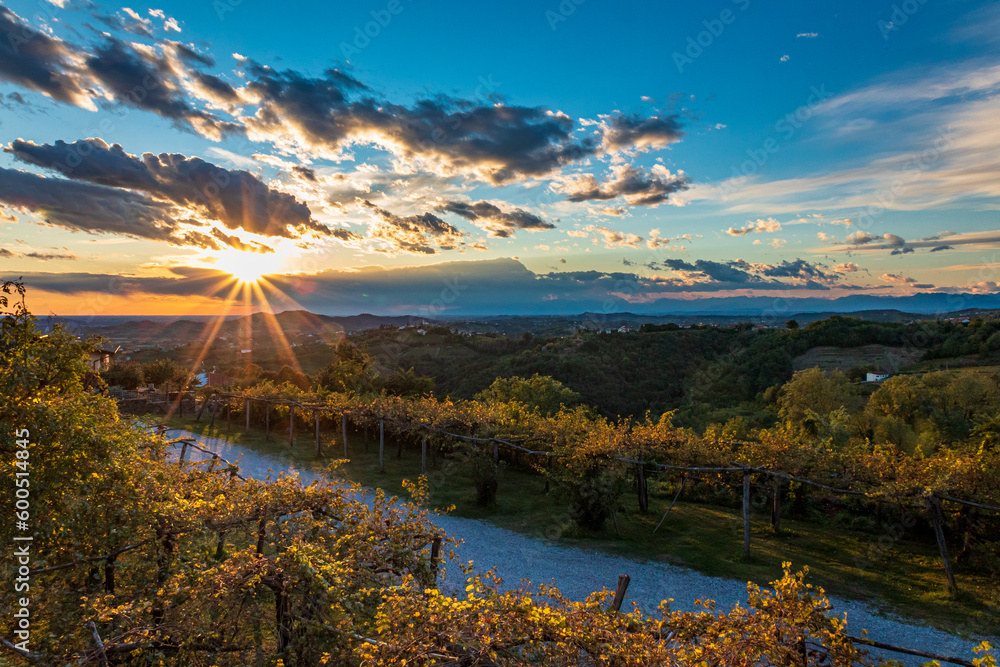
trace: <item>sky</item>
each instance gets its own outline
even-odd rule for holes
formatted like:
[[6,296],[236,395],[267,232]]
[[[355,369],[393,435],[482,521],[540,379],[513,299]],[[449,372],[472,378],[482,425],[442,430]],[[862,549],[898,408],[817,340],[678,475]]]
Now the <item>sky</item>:
[[959,0],[650,3],[554,0],[454,3],[395,0],[278,4],[252,0],[200,0],[114,6],[82,0],[0,1],[0,277],[25,279],[32,312],[65,315],[198,315],[301,308],[328,314],[417,313],[445,318],[470,313],[668,312],[678,300],[725,304],[730,297],[760,297],[765,302],[933,294],[997,294],[1000,274],[1000,4]]

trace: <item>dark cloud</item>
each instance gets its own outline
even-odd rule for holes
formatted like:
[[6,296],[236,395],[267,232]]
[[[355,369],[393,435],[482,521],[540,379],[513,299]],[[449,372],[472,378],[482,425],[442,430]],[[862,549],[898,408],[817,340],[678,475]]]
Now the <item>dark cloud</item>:
[[126,103],[137,108],[155,113],[174,122],[179,128],[194,130],[211,138],[220,139],[239,130],[239,126],[233,123],[221,121],[211,114],[194,107],[188,99],[178,79],[179,73],[169,59],[161,55],[136,51],[117,39],[109,38],[105,43],[95,48],[85,62],[86,69],[119,103]]
[[642,206],[654,206],[668,201],[674,193],[687,189],[688,181],[685,175],[671,173],[660,165],[655,165],[649,173],[637,167],[622,164],[613,167],[611,177],[600,183],[591,173],[574,177],[558,186],[570,201],[577,202],[592,200],[609,200],[623,197],[628,204]]
[[202,53],[191,46],[177,41],[169,41],[165,43],[172,48],[177,57],[187,64],[194,67],[198,66],[213,67],[215,64],[215,59],[210,55]]
[[22,171],[0,168],[0,201],[16,209],[38,213],[47,223],[69,229],[93,233],[109,233],[174,243],[179,243],[179,227],[173,216],[173,207],[132,191],[85,183],[78,183],[61,179],[45,178]]
[[702,274],[713,280],[727,283],[740,284],[756,282],[761,282],[760,278],[740,268],[732,262],[718,262],[700,259],[692,263],[679,259],[667,259],[660,263],[660,266],[678,271],[683,271]]
[[434,169],[449,174],[475,174],[488,182],[500,184],[544,174],[595,153],[596,141],[574,137],[574,122],[567,116],[543,108],[485,104],[442,96],[418,101],[410,107],[378,99],[361,82],[335,69],[316,79],[293,71],[278,71],[254,63],[249,69],[248,95],[258,100],[258,111],[244,122],[257,137],[286,144],[291,129],[305,149],[336,151],[352,141],[375,142],[403,159],[418,159],[430,162]]
[[891,255],[900,255],[912,253],[915,251],[912,247],[903,247],[897,247],[896,249],[892,250]]
[[180,206],[190,208],[209,218],[219,221],[229,229],[240,229],[262,235],[294,238],[308,232],[326,235],[331,233],[329,229],[313,220],[309,208],[289,194],[274,190],[247,171],[225,169],[196,157],[188,157],[178,154],[144,154],[141,158],[128,154],[117,144],[110,146],[100,139],[86,139],[69,144],[63,141],[42,145],[17,139],[5,150],[26,163],[57,171],[72,179],[111,187],[142,191]]
[[949,245],[939,245],[931,248],[930,252],[937,252],[947,250],[954,250],[953,246]]
[[504,211],[494,204],[487,201],[470,202],[456,201],[448,201],[438,207],[438,210],[451,212],[475,223],[485,229],[493,237],[505,238],[513,236],[517,229],[523,229],[535,231],[554,229],[555,225],[545,221],[540,217],[522,209],[515,208],[508,211]]
[[362,207],[372,212],[379,221],[369,232],[369,237],[388,242],[391,251],[403,251],[418,254],[436,254],[438,249],[445,250],[455,249],[463,245],[463,235],[461,231],[434,215],[429,213],[407,216],[399,216],[375,205],[368,201],[362,201]]
[[828,279],[832,276],[836,276],[838,274],[826,271],[824,266],[818,264],[814,264],[802,259],[796,259],[792,261],[783,260],[780,264],[774,265],[762,265],[761,275],[772,277],[786,277],[799,278]]
[[299,165],[292,166],[292,173],[300,177],[305,180],[316,183],[317,181],[315,170]]
[[32,28],[19,17],[4,6],[0,6],[0,78],[26,88],[46,94],[58,101],[78,106],[93,108],[89,95],[79,84],[71,60],[75,52],[74,47]]
[[602,137],[605,149],[610,151],[633,148],[652,148],[659,149],[681,140],[684,135],[678,115],[670,115],[643,117],[634,114],[630,115],[619,114],[606,119]]

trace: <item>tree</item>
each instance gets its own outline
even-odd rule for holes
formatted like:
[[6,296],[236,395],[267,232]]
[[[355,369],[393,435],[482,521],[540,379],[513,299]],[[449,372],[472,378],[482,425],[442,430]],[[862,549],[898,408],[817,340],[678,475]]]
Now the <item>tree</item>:
[[581,395],[571,390],[558,381],[549,376],[542,376],[537,373],[527,379],[516,376],[508,378],[497,378],[490,387],[475,396],[476,400],[487,402],[506,402],[517,401],[545,415],[557,413],[563,406],[572,406],[581,402]]
[[799,323],[794,319],[790,319],[785,323],[785,327],[790,330],[795,330],[799,329]]
[[838,371],[828,374],[817,367],[796,372],[791,380],[781,388],[778,400],[779,416],[789,425],[811,435],[817,435],[829,418],[829,414],[841,408],[850,408],[854,402],[846,377]]
[[134,362],[112,362],[107,369],[99,374],[106,384],[113,387],[117,386],[127,390],[134,390],[146,383],[143,366]]
[[187,377],[188,373],[170,359],[164,358],[142,365],[142,373],[147,383],[151,383],[158,387],[170,383],[176,384],[184,381]]

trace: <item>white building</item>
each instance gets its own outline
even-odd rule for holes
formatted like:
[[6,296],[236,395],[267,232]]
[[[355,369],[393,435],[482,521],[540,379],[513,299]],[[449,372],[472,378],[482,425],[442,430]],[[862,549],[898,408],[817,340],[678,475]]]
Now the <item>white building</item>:
[[876,373],[868,372],[866,375],[866,382],[881,382],[891,376],[887,373]]

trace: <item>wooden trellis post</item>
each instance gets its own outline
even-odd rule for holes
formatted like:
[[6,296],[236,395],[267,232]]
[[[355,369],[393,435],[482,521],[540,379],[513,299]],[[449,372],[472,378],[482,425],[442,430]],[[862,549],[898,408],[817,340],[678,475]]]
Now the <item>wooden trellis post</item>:
[[426,476],[427,470],[427,436],[423,435],[421,442],[421,474]]
[[342,412],[341,416],[342,436],[343,441],[344,453],[345,459],[348,455],[348,449],[347,426],[347,416],[346,412]]
[[384,473],[384,420],[380,418],[379,423],[379,471]]
[[498,443],[494,441],[493,446],[493,456],[494,464],[499,464],[499,447]]
[[948,583],[949,592],[953,595],[958,592],[950,560],[943,530],[943,521],[940,500],[935,497],[929,497],[926,501],[932,521],[935,534],[938,544]]
[[430,561],[431,571],[434,578],[434,584],[436,588],[439,559],[439,555],[442,539],[440,535],[436,535],[432,541]]
[[318,411],[314,411],[315,433],[315,438],[316,454],[317,458],[322,457],[322,449],[320,433],[320,416]]
[[181,452],[179,456],[179,467],[183,466],[188,446],[188,442],[183,442]]
[[227,422],[226,423],[226,431],[227,435],[230,432],[231,426],[232,401],[230,397],[228,397],[226,402],[227,406],[226,415]]
[[197,411],[195,419],[196,422],[200,422],[200,418],[203,411],[209,402],[210,396],[206,395],[205,399],[200,406]]
[[219,406],[219,399],[216,395],[215,400],[213,405],[212,418],[210,424],[210,428],[214,428],[215,421]]
[[293,445],[294,439],[294,405],[289,405],[290,410],[289,429],[289,445],[290,449]]
[[245,400],[245,428],[244,433],[248,435],[250,428],[250,415],[251,401],[249,398]]
[[640,464],[636,464],[636,482],[639,508],[641,513],[646,513],[648,510],[648,488],[644,470],[644,465]]
[[265,441],[269,442],[270,425],[271,403],[269,400],[266,402],[265,415]]
[[612,604],[612,610],[616,612],[620,611],[621,606],[624,600],[626,592],[630,582],[630,576],[626,574],[621,574],[619,577],[615,595]]
[[748,469],[744,469],[743,490],[743,512],[744,534],[743,556],[744,560],[750,560],[750,492],[751,474]]

